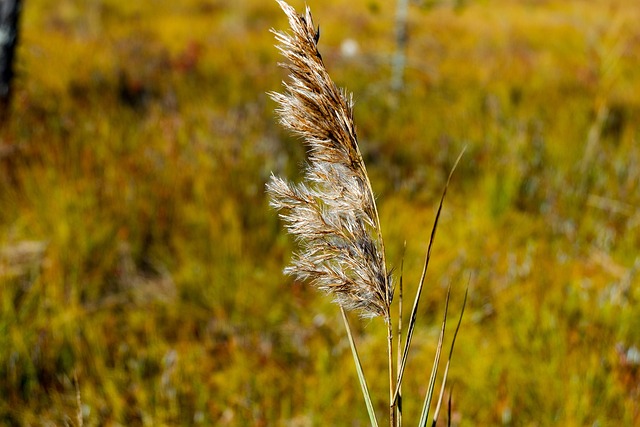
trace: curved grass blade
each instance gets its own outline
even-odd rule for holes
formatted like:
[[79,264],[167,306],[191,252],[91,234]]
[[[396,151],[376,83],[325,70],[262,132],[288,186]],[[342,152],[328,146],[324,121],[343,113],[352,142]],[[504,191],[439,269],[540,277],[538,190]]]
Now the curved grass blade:
[[429,384],[422,410],[421,417],[418,425],[421,427],[426,427],[429,413],[429,410],[435,387],[435,383],[438,369],[439,362],[442,350],[443,340],[445,332],[450,295],[451,286],[449,286],[446,299],[443,320],[433,365],[429,382]]
[[417,311],[422,290],[424,283],[433,245],[438,224],[443,205],[452,176],[466,149],[466,146],[461,152],[455,162],[450,172],[442,194],[432,229],[424,265],[421,277],[411,313],[408,328],[406,341],[396,384],[396,388],[393,399],[393,404],[397,401],[399,392],[403,377],[409,350],[416,322]]
[[[448,358],[444,373],[439,397],[438,401],[434,415],[432,426],[435,427],[440,412],[446,384],[448,376],[449,369],[451,362],[456,339],[461,323],[465,309],[467,300],[468,292],[468,284],[467,286],[460,315],[452,341]],[[449,396],[449,400],[452,398]],[[449,417],[450,420],[450,413]],[[449,403],[450,406],[450,400]]]
[[349,341],[360,384],[370,420],[373,427],[378,427],[376,416],[369,392],[365,377],[357,351],[355,343],[344,308],[340,305],[340,310],[342,314],[343,320],[346,328]]
[[[404,243],[400,270],[399,287],[398,317],[397,332],[397,368],[399,372],[401,367],[402,349],[402,331],[403,323],[402,325],[403,307],[403,286],[404,264],[406,249],[406,240]],[[402,388],[398,386],[397,411],[397,426],[402,427]]]

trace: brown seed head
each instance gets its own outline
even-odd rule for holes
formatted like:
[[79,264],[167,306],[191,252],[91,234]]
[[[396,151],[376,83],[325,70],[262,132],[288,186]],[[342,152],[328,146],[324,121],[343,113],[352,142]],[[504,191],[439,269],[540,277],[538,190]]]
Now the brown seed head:
[[363,160],[358,147],[353,117],[353,98],[337,88],[327,72],[317,46],[319,34],[315,28],[308,6],[304,16],[296,13],[294,9],[282,0],[277,0],[288,17],[292,33],[273,31],[279,44],[278,48],[288,62],[280,65],[290,71],[289,82],[283,83],[285,92],[269,94],[278,104],[277,112],[282,125],[301,137],[308,148],[308,159],[303,182],[296,185],[273,175],[267,186],[272,206],[280,211],[288,232],[296,237],[299,248],[285,272],[301,280],[309,280],[314,286],[334,296],[336,301],[345,308],[358,310],[365,317],[383,316],[388,319],[392,292],[384,261],[384,249],[375,200]]

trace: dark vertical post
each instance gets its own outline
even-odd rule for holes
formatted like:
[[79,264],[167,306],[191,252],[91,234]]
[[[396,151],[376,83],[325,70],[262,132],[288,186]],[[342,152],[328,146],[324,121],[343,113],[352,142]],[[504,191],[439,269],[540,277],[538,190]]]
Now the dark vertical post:
[[11,84],[14,74],[13,66],[15,51],[18,41],[18,24],[21,5],[21,0],[0,0],[0,120],[4,119],[8,113],[11,95]]

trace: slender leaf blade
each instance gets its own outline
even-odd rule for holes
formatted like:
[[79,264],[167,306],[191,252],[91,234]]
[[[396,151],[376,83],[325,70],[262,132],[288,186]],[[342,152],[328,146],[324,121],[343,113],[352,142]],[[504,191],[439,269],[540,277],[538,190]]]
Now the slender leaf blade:
[[448,358],[444,373],[440,392],[437,405],[435,410],[434,415],[432,426],[435,427],[439,414],[444,394],[445,387],[447,382],[448,374],[452,358],[454,348],[456,340],[464,313],[466,305],[468,294],[468,284],[467,286],[461,311],[451,344]]
[[406,341],[396,384],[396,388],[393,399],[393,403],[397,400],[404,373],[415,326],[418,307],[425,279],[437,228],[443,205],[452,176],[466,149],[466,146],[461,152],[455,162],[450,172],[441,197],[431,233],[422,273],[410,317]]
[[355,343],[347,317],[344,309],[340,307],[341,312],[346,329],[357,373],[370,420],[373,427],[378,427],[377,421],[374,408],[371,399],[365,377]]
[[449,286],[446,299],[443,320],[433,365],[428,388],[423,405],[419,426],[424,427],[427,425],[429,410],[435,387],[435,384],[440,358],[442,351],[443,342],[446,326],[447,315],[450,297],[451,286]]

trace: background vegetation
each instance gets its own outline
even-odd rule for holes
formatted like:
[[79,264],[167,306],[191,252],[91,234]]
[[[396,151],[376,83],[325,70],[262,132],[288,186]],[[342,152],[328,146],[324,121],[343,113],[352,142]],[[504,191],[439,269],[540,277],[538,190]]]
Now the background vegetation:
[[[274,1],[199,0],[132,2],[120,0],[27,0],[24,5],[12,117],[0,126],[0,425],[77,425],[76,381],[84,425],[367,425],[367,419],[339,313],[327,298],[280,274],[293,248],[265,198],[264,185],[271,171],[294,178],[305,151],[276,125],[267,91],[278,90],[284,74],[268,28],[286,28],[285,18]],[[454,283],[452,307],[459,306],[470,273],[473,285],[452,368],[454,425],[640,425],[640,26],[640,3],[626,0],[422,1],[410,7],[407,83],[400,95],[389,90],[395,2],[372,0],[309,1],[322,30],[321,49],[333,79],[354,92],[360,142],[378,199],[390,263],[399,268],[403,243],[406,239],[405,286],[415,290],[438,197],[451,164],[463,146],[469,147],[454,177],[440,225],[405,384],[405,419],[416,419],[429,374],[447,284]],[[384,324],[377,320],[358,323],[358,341],[379,413],[385,413],[385,361]]]

